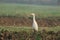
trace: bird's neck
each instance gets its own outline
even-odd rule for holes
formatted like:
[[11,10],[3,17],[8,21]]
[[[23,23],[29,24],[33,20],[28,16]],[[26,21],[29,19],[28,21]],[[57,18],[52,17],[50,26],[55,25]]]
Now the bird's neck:
[[33,21],[35,21],[35,14],[33,17]]

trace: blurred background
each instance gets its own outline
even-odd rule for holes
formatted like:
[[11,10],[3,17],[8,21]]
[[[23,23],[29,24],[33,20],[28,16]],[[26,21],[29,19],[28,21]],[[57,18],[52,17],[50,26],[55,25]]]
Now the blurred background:
[[28,4],[32,4],[43,5],[60,5],[60,0],[0,0],[0,3],[17,3]]

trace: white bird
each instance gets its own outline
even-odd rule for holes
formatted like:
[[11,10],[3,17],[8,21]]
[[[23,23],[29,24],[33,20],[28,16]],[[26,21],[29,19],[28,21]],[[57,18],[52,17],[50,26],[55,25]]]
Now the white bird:
[[35,19],[35,14],[34,13],[30,14],[33,16],[33,22],[32,27],[34,31],[38,31],[38,25]]

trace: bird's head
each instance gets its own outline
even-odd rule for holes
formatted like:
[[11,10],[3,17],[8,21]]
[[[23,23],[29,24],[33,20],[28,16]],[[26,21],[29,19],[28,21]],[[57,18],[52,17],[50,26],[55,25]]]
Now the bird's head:
[[32,16],[35,16],[35,13],[31,13]]
[[30,13],[28,16],[27,14],[28,18],[32,18],[32,16],[35,16],[35,13]]

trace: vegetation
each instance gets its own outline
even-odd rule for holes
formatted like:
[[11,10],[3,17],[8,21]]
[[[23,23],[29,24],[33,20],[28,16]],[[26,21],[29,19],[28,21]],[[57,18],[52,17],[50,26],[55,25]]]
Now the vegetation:
[[[23,16],[26,17],[30,15],[30,13],[31,13],[33,12],[36,13],[36,16],[39,17],[39,18],[42,17],[42,18],[47,17],[49,18],[49,17],[59,17],[57,18],[58,20],[55,20],[55,18],[53,18],[54,20],[51,21],[51,20],[49,19],[50,21],[48,21],[49,24],[49,26],[51,22],[55,20],[55,22],[52,23],[55,23],[58,22],[58,25],[60,21],[59,20],[60,20],[60,6],[48,6],[48,5],[45,5],[43,6],[43,5],[40,5],[38,6],[38,5],[28,5],[28,4],[12,4],[10,3],[10,4],[2,3],[2,4],[0,4],[0,15],[2,18],[0,19],[1,22],[0,22],[1,25],[0,26],[0,40],[45,40],[46,39],[46,40],[60,40],[60,26],[53,27],[51,26],[51,27],[39,27],[39,31],[35,33],[32,31],[32,27],[27,27],[25,26],[23,27],[23,26],[16,26],[16,25],[14,25],[12,26],[10,25],[14,21],[15,24],[15,21],[17,21],[17,19],[15,21],[13,20],[14,18],[12,18],[13,21],[10,20],[11,20],[6,18],[6,15],[7,17],[23,17]],[[22,22],[23,24],[26,24],[25,21],[23,20],[23,18],[22,18]],[[2,24],[6,24],[6,25],[9,24],[8,26],[2,25]],[[47,23],[47,20],[45,21],[45,23]],[[5,17],[6,18],[6,20],[3,17]],[[44,23],[44,19],[43,19],[43,23]],[[29,21],[26,20],[27,22],[29,22]],[[19,22],[17,22],[17,24],[19,23],[20,24]],[[19,20],[18,21],[20,21],[21,19]],[[44,28],[45,30],[43,30]],[[41,20],[41,19],[38,19]],[[40,21],[37,21],[40,22]],[[30,21],[30,22],[32,22]],[[3,20],[2,20],[3,19]],[[8,20],[8,21],[7,20]],[[9,21],[10,20],[10,21]],[[1,24],[2,23],[2,24]],[[28,24],[28,23],[27,23]],[[46,24],[45,24],[46,25]],[[55,25],[55,24],[54,24]],[[56,24],[57,25],[57,24]]]
[[42,5],[38,5],[40,6],[36,5],[30,5],[26,4],[28,5],[24,4],[26,5],[22,4],[13,4],[9,3],[11,4],[7,3],[9,4],[5,3],[1,3],[0,6],[0,16],[18,16],[19,17],[23,15],[26,16],[33,12],[37,14],[37,16],[42,17],[47,17],[51,16],[55,17],[56,16],[60,16],[60,6],[54,6]]
[[[13,31],[17,31],[15,32],[24,31],[28,31],[26,32],[32,31],[32,27],[23,26],[19,27],[20,26],[16,27],[18,26],[2,26],[4,27],[0,26],[0,32],[3,28],[4,30]],[[60,31],[60,26],[56,26],[58,27],[39,27],[39,31],[42,31],[44,29],[47,31],[54,31],[55,32]]]
[[[26,31],[26,28],[22,28],[25,30],[20,30],[20,27],[19,30],[21,31],[10,31],[6,29],[7,30],[3,30],[6,28],[0,30],[0,40],[4,40],[2,39],[7,40],[60,40],[60,31],[54,32],[55,31],[50,31],[44,30],[36,32],[30,31]],[[16,29],[12,28],[15,30],[18,28],[16,26]],[[28,29],[29,29],[29,28],[28,27]]]

